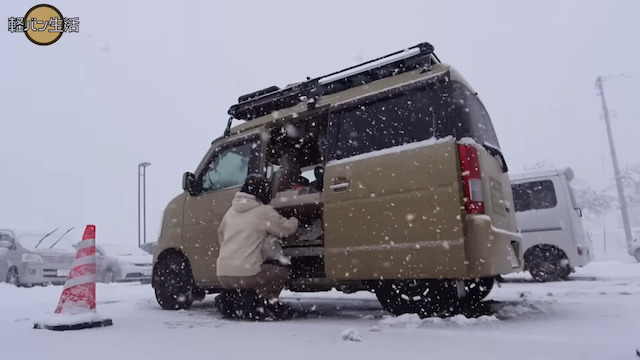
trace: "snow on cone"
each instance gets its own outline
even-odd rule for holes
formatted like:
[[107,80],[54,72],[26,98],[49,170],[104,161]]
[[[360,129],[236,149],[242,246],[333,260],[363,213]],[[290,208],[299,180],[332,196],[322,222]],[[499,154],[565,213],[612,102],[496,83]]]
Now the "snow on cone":
[[65,283],[64,288],[54,313],[50,318],[34,324],[34,329],[65,330],[77,330],[81,329],[108,326],[112,325],[112,320],[98,315],[96,307],[96,274],[95,225],[87,225],[81,241],[77,247],[78,251],[70,272]]

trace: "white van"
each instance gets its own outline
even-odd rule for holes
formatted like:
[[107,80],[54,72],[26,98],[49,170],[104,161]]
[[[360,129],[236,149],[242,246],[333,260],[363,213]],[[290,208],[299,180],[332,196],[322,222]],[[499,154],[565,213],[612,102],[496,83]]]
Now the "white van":
[[582,224],[582,212],[577,202],[570,182],[574,179],[574,174],[571,168],[544,170],[510,175],[517,221],[523,240],[525,265],[524,270],[529,272],[534,279],[541,282],[567,279],[576,267],[584,266],[591,261],[593,251]]

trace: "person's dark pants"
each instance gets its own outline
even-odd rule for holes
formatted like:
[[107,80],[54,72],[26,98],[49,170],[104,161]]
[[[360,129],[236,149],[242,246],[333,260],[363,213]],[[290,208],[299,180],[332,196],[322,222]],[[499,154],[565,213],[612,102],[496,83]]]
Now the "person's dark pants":
[[218,279],[223,289],[255,289],[258,295],[268,300],[277,299],[279,296],[290,276],[290,268],[272,264],[263,264],[261,270],[258,274],[251,276],[218,276]]

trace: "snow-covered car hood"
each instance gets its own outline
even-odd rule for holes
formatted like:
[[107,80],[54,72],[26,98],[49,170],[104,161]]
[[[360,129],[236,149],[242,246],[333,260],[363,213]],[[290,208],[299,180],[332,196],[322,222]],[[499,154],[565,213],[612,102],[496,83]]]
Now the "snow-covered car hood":
[[152,256],[150,255],[139,255],[135,254],[137,255],[121,255],[115,256],[120,262],[134,264],[144,264],[151,265],[152,263]]

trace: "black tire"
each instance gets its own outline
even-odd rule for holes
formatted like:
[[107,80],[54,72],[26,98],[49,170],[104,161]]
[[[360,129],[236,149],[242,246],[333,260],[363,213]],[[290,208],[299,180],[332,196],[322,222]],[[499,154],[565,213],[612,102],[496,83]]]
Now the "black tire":
[[19,274],[17,268],[13,267],[11,267],[7,273],[6,280],[7,283],[19,287],[21,286]]
[[190,308],[194,300],[193,296],[194,284],[191,268],[188,259],[182,254],[175,252],[171,252],[161,256],[153,268],[152,281],[157,302],[165,310],[178,310]]
[[408,313],[413,313],[417,314],[421,317],[428,317],[445,313],[453,309],[457,304],[457,294],[455,283],[450,281],[432,280],[419,280],[386,281],[382,281],[376,286],[375,291],[376,296],[385,310],[397,316]]
[[634,254],[635,254],[634,256],[639,263],[640,261],[640,248],[636,250]]
[[469,304],[477,304],[488,296],[492,290],[496,280],[492,277],[486,277],[470,280],[465,280],[465,287],[468,294],[462,299],[464,303]]
[[566,280],[571,272],[571,268],[567,262],[567,258],[563,251],[555,247],[548,247],[540,246],[528,250],[525,256],[525,260],[526,266],[534,280],[538,282],[544,282]]
[[108,284],[114,282],[115,282],[115,277],[114,273],[112,269],[106,269],[103,278],[103,282]]

